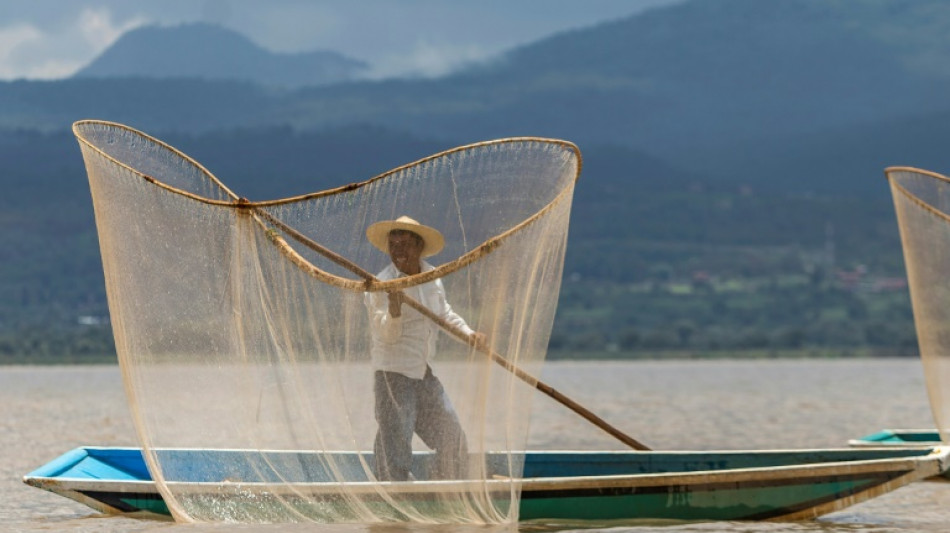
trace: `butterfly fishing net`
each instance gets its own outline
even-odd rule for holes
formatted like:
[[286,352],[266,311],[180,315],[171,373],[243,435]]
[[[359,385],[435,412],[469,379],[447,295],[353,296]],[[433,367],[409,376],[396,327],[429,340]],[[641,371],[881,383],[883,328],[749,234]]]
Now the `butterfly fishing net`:
[[[191,158],[156,139],[119,124],[85,120],[74,125],[86,165],[94,206],[116,347],[133,417],[149,470],[177,521],[503,523],[518,520],[519,487],[533,390],[518,374],[538,375],[545,356],[560,285],[574,183],[580,173],[580,154],[570,142],[540,139],[503,139],[449,150],[365,181],[333,190],[273,201],[247,201]],[[376,223],[376,229],[415,227],[428,238],[418,274],[394,269],[385,242],[370,243],[366,231]]]
[[935,173],[909,168],[888,168],[886,174],[890,184],[900,231],[919,347],[932,413],[943,440],[946,441],[950,430],[950,406],[945,391],[950,390],[950,267],[950,179]]

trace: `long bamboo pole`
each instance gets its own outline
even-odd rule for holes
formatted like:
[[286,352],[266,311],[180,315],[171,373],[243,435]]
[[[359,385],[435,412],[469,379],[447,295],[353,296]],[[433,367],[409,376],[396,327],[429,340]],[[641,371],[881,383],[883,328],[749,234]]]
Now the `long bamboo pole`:
[[[570,409],[601,429],[633,449],[645,451],[650,448],[618,429],[575,401],[528,373],[488,346],[475,342],[474,336],[469,335],[437,315],[422,304],[401,291],[396,291],[400,296],[402,301],[431,320],[448,333],[478,350],[523,381]],[[331,251],[278,219],[269,213],[257,207],[251,207],[255,213],[297,241],[342,267],[349,270],[368,281],[378,281],[375,275],[349,260]]]

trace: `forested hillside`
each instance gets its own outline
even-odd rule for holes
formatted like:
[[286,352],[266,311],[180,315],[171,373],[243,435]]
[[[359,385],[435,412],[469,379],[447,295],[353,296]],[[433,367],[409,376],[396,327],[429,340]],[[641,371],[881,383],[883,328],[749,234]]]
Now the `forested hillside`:
[[[687,173],[642,153],[616,146],[594,145],[583,149],[586,164],[576,192],[562,296],[552,344],[555,355],[632,356],[645,353],[768,350],[875,350],[881,353],[913,353],[913,333],[906,287],[902,286],[903,272],[896,226],[887,198],[865,199],[756,190],[740,183],[726,183]],[[0,160],[31,162],[22,166],[8,165],[0,242],[0,357],[10,360],[107,358],[112,349],[100,260],[88,188],[77,144],[68,133],[15,132],[0,137]],[[199,160],[233,189],[253,199],[267,199],[319,190],[358,181],[451,146],[451,142],[420,139],[381,128],[353,127],[321,133],[299,133],[287,128],[224,131],[205,135],[174,134],[164,139]],[[842,279],[841,270],[856,277]]]
[[[356,182],[452,146],[507,136],[559,137],[580,145],[585,169],[577,188],[562,297],[552,342],[555,355],[750,352],[761,353],[913,353],[914,335],[898,235],[883,169],[891,164],[950,172],[950,153],[944,146],[950,123],[950,4],[937,0],[692,0],[611,22],[556,34],[444,77],[274,86],[260,70],[246,80],[202,79],[192,71],[87,71],[103,77],[0,82],[0,356],[6,359],[110,356],[107,312],[90,200],[79,150],[68,129],[75,119],[96,118],[120,122],[161,138],[196,158],[246,197],[262,200]],[[173,31],[149,33],[150,51],[172,50]],[[101,59],[121,57],[133,41],[120,39]]]

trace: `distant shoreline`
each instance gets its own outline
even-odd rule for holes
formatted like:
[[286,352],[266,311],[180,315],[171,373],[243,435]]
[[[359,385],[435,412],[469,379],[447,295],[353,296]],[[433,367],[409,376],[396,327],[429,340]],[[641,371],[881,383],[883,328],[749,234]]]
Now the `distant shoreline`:
[[788,349],[710,350],[655,350],[570,352],[564,351],[549,351],[547,361],[568,360],[674,360],[743,359],[834,359],[875,358],[916,358],[920,355],[916,353],[905,353],[898,350],[862,347],[856,348],[841,348],[812,347],[808,348]]
[[0,356],[0,367],[5,366],[21,366],[25,365],[34,366],[53,366],[74,365],[78,366],[93,365],[117,365],[118,362],[116,354],[109,354],[107,355],[85,355],[79,356],[73,355],[60,357],[44,356],[28,356],[8,355]]
[[[548,352],[547,361],[628,361],[665,360],[762,359],[832,359],[917,358],[920,354],[862,347],[858,348],[813,348],[795,349],[703,350],[605,351],[575,351],[552,350]],[[0,357],[0,367],[4,366],[109,365],[118,365],[116,354],[55,357],[6,356]]]

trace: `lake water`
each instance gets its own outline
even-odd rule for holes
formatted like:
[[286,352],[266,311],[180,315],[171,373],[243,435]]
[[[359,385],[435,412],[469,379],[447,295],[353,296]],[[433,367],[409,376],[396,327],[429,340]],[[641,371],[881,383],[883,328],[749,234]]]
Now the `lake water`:
[[[933,427],[919,359],[790,360],[744,361],[554,362],[546,366],[541,379],[653,449],[691,450],[843,447],[848,440],[886,428],[922,428]],[[8,367],[0,368],[0,531],[207,533],[227,531],[245,532],[326,531],[326,527],[192,525],[100,515],[75,502],[22,484],[22,476],[66,451],[81,445],[137,446],[117,366]],[[950,483],[922,482],[813,521],[793,523],[663,523],[600,527],[615,532],[752,532],[797,531],[845,532],[950,531]],[[623,449],[624,445],[543,395],[536,400],[530,440],[530,448]],[[421,528],[350,526],[330,530],[390,533],[416,531]],[[433,533],[464,531],[486,532],[488,528],[426,527]],[[531,528],[525,531],[570,530],[566,526],[548,529]]]

